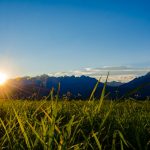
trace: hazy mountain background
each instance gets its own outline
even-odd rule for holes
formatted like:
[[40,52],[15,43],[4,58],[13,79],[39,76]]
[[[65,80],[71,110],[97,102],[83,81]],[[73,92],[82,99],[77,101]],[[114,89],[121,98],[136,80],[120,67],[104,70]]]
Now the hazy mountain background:
[[[34,77],[24,77],[8,80],[5,86],[0,88],[0,96],[1,98],[24,99],[40,99],[44,98],[49,95],[50,90],[54,87],[54,96],[58,91],[58,86],[60,82],[60,85],[59,96],[62,98],[67,97],[65,98],[72,99],[88,99],[94,87],[97,82],[97,79],[86,76],[77,77],[73,76],[55,77],[51,77],[47,75],[43,75]],[[127,83],[122,83],[114,81],[112,82],[108,82],[106,90],[109,99],[116,99],[126,97],[130,97],[138,99],[148,99],[150,96],[150,73],[145,74],[147,75],[142,76],[131,81]],[[95,94],[95,98],[99,97],[103,87],[103,83],[100,83],[97,89]]]

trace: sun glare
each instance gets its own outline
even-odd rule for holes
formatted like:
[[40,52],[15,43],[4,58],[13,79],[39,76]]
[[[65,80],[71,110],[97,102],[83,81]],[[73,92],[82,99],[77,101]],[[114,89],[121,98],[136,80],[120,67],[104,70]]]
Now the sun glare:
[[0,85],[2,85],[6,82],[7,78],[7,75],[5,73],[1,73],[0,71]]

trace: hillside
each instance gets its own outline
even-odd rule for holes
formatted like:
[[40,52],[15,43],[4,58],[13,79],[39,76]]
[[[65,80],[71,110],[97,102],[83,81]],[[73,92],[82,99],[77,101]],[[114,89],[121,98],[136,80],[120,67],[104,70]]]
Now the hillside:
[[121,95],[126,94],[127,92],[127,97],[130,93],[130,97],[131,96],[137,99],[143,99],[143,98],[145,99],[149,97],[150,97],[150,73],[148,73],[144,76],[143,76],[136,78],[133,80],[127,83],[120,86],[119,89]]

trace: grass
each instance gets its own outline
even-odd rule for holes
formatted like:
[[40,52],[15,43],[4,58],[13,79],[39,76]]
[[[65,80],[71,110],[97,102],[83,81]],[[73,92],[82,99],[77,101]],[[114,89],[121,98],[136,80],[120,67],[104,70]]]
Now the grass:
[[[89,100],[85,101],[76,101],[60,100],[59,95],[60,83],[58,86],[58,90],[57,94],[54,99],[54,89],[52,89],[50,93],[46,99],[41,101],[32,101],[10,100],[0,100],[0,149],[28,149],[51,150],[55,149],[62,150],[76,150],[80,149],[95,150],[97,149],[102,150],[131,149],[136,150],[150,150],[150,101],[132,101],[134,100],[114,101],[106,100],[105,91],[107,80],[107,78],[99,100],[94,100],[94,94],[99,83],[101,79],[99,79],[92,92]],[[50,97],[51,101],[48,101]]]
[[113,149],[111,150],[119,149],[150,149],[150,102],[147,101],[139,102],[128,100],[121,102],[113,102],[107,101],[103,102],[101,109],[99,109],[99,101],[61,101],[61,100],[57,102],[53,101],[21,101],[17,100],[13,101],[4,101],[4,100],[0,102],[0,145],[1,149],[94,149]]

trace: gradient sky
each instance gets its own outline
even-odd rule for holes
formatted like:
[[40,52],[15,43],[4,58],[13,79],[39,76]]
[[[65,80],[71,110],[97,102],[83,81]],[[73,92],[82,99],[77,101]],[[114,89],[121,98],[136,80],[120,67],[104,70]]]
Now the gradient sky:
[[18,76],[32,75],[32,76],[46,73],[75,70],[86,68],[96,68],[106,66],[127,66],[133,68],[150,68],[150,1],[148,0],[103,0],[41,0],[24,0],[16,1],[0,0],[0,71],[7,72],[11,77]]

